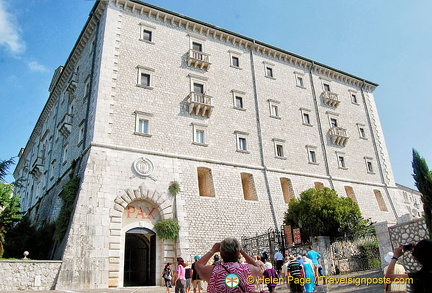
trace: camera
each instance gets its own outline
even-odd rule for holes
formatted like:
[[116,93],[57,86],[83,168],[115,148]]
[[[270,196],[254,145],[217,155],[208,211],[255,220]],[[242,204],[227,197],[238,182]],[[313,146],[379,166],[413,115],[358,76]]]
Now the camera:
[[403,251],[410,251],[414,248],[413,247],[411,243],[407,243],[403,245]]

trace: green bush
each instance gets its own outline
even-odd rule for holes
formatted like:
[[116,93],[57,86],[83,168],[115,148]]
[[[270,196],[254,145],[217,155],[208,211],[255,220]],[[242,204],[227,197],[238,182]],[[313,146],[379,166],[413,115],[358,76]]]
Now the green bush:
[[162,239],[175,241],[177,238],[179,233],[180,227],[177,220],[175,219],[164,219],[156,222],[154,228],[156,231],[158,237]]

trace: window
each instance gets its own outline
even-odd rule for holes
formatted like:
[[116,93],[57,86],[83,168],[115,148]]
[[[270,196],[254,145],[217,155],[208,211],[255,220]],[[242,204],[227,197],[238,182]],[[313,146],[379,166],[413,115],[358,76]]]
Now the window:
[[148,134],[149,121],[146,119],[139,119],[138,126],[138,130],[136,131],[142,134]]
[[388,210],[385,203],[384,199],[380,191],[378,190],[374,190],[374,193],[378,204],[381,211],[388,211]]
[[204,85],[199,83],[193,83],[193,89],[195,90],[192,90],[196,93],[200,94],[204,94]]
[[337,119],[333,118],[330,118],[330,123],[331,127],[337,127],[338,126]]
[[140,23],[140,40],[145,42],[153,44],[153,33],[156,28],[157,27],[144,23]]
[[274,66],[276,65],[266,62],[262,62],[264,63],[265,77],[267,77],[273,79],[274,79]]
[[134,111],[135,117],[135,130],[134,134],[140,135],[143,136],[151,136],[150,133],[150,120],[152,116],[153,118],[153,114],[148,113],[139,111]]
[[372,158],[366,157],[364,157],[365,161],[366,167],[367,172],[373,174],[374,172],[374,170],[372,162]]
[[309,164],[318,164],[317,161],[317,155],[316,151],[317,147],[315,146],[307,145],[306,147],[308,156],[308,160]]
[[268,102],[269,102],[270,112],[270,117],[276,118],[280,119],[281,118],[279,112],[279,106],[280,102],[278,101],[273,100],[269,99]]
[[345,191],[348,198],[350,198],[355,202],[357,203],[357,201],[353,188],[350,186],[344,186]]
[[235,99],[235,107],[238,108],[242,109],[243,107],[243,98],[239,96],[236,96]]
[[324,188],[324,184],[321,182],[314,182],[314,186],[316,190],[323,190]]
[[304,74],[305,76],[304,72],[302,72],[294,71],[295,81],[297,87],[305,89],[305,83]]
[[244,105],[244,98],[245,92],[234,90],[232,90],[233,100],[233,107],[238,110],[245,110]]
[[275,154],[276,158],[279,158],[286,159],[284,151],[284,148],[285,140],[277,139],[275,138],[273,139],[274,145]]
[[303,125],[312,126],[311,122],[311,118],[310,114],[311,110],[304,108],[300,108],[301,113],[302,123]]
[[246,142],[246,138],[242,137],[239,137],[238,140],[238,149],[244,151],[248,150],[247,149]]
[[285,203],[289,203],[291,199],[295,197],[295,195],[291,180],[287,178],[283,178],[283,176],[280,180],[282,191]]
[[151,86],[150,85],[150,74],[145,73],[141,73],[140,84],[141,85],[147,87]]
[[192,48],[195,52],[196,51],[202,52],[203,50],[203,45],[201,43],[193,42],[192,43]]
[[138,72],[137,86],[142,87],[148,89],[153,89],[152,73],[153,74],[154,73],[154,69],[153,69],[146,67],[141,66],[137,66]]
[[345,161],[345,157],[343,155],[339,154],[337,155],[338,163],[338,167],[342,169],[346,169]]
[[67,163],[68,155],[68,144],[66,143],[63,147],[62,162],[63,165]]
[[326,83],[324,83],[323,86],[325,91],[326,91],[330,92],[331,90],[330,89],[330,85]]
[[237,134],[236,135],[237,145],[237,151],[240,152],[249,153],[247,143],[247,139],[248,133],[237,131],[233,133]]
[[198,167],[197,169],[198,181],[199,195],[203,197],[215,197],[215,193],[211,169],[203,167]]
[[239,58],[235,56],[232,56],[231,61],[232,59],[232,66],[237,67],[239,67]]
[[204,146],[207,146],[207,125],[195,123],[192,123],[193,129],[193,144]]
[[87,77],[85,81],[85,90],[83,99],[85,100],[89,97],[90,93],[90,75],[88,76]]
[[364,124],[359,124],[358,122],[357,126],[359,135],[359,137],[363,139],[367,139],[366,133],[365,126]]
[[269,67],[266,67],[266,76],[269,77],[273,77],[273,68]]
[[304,77],[297,76],[296,83],[297,86],[300,87],[304,87],[303,78]]
[[150,42],[152,41],[152,32],[148,30],[143,30],[143,40]]
[[257,201],[258,199],[256,191],[254,182],[253,175],[248,173],[241,173],[241,177],[243,193],[245,201],[246,200],[252,200]]
[[358,102],[357,98],[355,94],[351,94],[352,103],[354,104],[358,104]]
[[83,143],[84,138],[84,134],[85,120],[82,120],[82,121],[79,125],[78,141],[78,145],[81,145],[79,144]]

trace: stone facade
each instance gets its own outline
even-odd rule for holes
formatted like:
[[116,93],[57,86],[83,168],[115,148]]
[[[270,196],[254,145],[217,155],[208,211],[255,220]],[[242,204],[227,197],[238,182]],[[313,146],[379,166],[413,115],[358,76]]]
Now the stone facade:
[[[204,254],[214,242],[229,236],[253,235],[281,225],[290,199],[308,188],[327,186],[357,201],[365,218],[393,223],[397,217],[406,212],[401,192],[395,183],[373,94],[376,84],[240,35],[137,1],[98,1],[66,63],[57,70],[52,81],[48,101],[20,158],[13,176],[26,179],[27,184],[20,190],[22,208],[39,224],[56,219],[62,204],[59,194],[69,175],[80,176],[81,184],[67,236],[55,253],[63,262],[57,288],[102,288],[132,285],[137,281],[150,285],[158,282],[164,262],[172,262],[178,254],[190,262],[194,255]],[[176,243],[159,239],[153,228],[157,220],[176,217],[182,229]],[[180,184],[180,192],[175,198],[166,191],[173,180]],[[134,277],[137,259],[149,265]]]
[[46,261],[24,260],[23,261],[17,260],[0,260],[0,271],[2,272],[2,276],[0,279],[0,291],[25,291],[48,290],[53,290],[55,287],[58,275],[62,262],[60,261]]

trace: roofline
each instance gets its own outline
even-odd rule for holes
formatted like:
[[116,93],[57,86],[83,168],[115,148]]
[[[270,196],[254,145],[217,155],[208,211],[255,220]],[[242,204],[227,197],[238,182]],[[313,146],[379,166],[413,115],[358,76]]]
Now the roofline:
[[272,49],[292,56],[303,60],[312,64],[317,65],[350,77],[364,82],[369,84],[375,87],[379,87],[379,84],[369,81],[359,77],[329,66],[324,64],[305,57],[291,52],[268,44],[252,38],[242,35],[220,27],[189,17],[166,9],[161,7],[138,0],[123,0],[138,4],[147,6],[151,8],[159,10],[187,20],[195,22],[213,29],[221,31],[249,41],[256,44],[267,47]]

